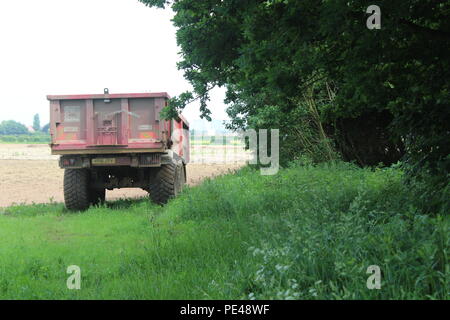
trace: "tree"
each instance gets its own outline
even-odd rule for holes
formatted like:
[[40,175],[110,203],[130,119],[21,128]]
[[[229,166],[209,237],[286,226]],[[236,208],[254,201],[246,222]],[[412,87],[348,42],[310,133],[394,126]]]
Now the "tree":
[[48,133],[49,131],[49,125],[51,124],[48,123],[42,127],[41,131],[45,133]]
[[176,13],[173,19],[183,59],[178,65],[194,88],[193,93],[186,93],[172,99],[165,114],[172,116],[194,98],[200,98],[202,115],[209,118],[208,91],[215,86],[226,86],[228,109],[233,128],[279,127],[287,138],[309,108],[304,95],[309,90],[313,98],[318,101],[318,112],[323,125],[346,160],[354,160],[363,165],[372,165],[381,162],[389,164],[398,160],[406,153],[406,159],[412,174],[423,169],[445,177],[450,171],[449,143],[450,139],[450,56],[448,52],[450,41],[449,2],[429,0],[376,1],[382,12],[381,29],[370,30],[366,26],[368,2],[349,0],[324,1],[310,0],[295,1],[287,0],[180,0],[176,1],[154,0],[140,0],[148,5],[159,7],[170,6]]
[[40,123],[40,119],[39,114],[35,114],[34,116],[33,123],[33,129],[37,132],[41,130]]
[[28,134],[28,131],[25,125],[22,124],[13,120],[10,120],[6,121],[2,121],[0,124],[0,135],[15,135]]

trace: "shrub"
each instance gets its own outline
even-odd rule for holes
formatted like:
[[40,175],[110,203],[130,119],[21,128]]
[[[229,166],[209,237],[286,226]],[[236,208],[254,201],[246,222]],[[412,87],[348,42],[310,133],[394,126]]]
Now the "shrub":
[[[248,249],[247,256],[237,263],[230,272],[231,283],[240,287],[244,293],[240,298],[265,299],[406,299],[447,298],[448,266],[447,262],[450,239],[448,232],[449,219],[438,211],[431,215],[424,214],[413,200],[414,194],[403,183],[403,173],[397,168],[360,169],[354,165],[342,163],[329,163],[317,166],[291,164],[291,168],[282,170],[277,176],[269,177],[260,176],[258,171],[247,168],[242,170],[235,176],[228,176],[205,182],[202,186],[190,190],[184,196],[173,203],[169,210],[177,212],[184,221],[193,221],[223,233],[223,237],[241,237],[243,244]],[[369,265],[379,265],[382,271],[382,290],[368,290],[366,286],[366,271]]]

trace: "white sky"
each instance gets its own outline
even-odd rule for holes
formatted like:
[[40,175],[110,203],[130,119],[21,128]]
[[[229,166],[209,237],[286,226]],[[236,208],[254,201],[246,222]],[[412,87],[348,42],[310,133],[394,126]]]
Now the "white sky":
[[[149,8],[135,0],[0,0],[0,121],[12,119],[28,125],[32,124],[34,114],[39,113],[42,126],[49,121],[47,94],[66,94],[103,93],[103,88],[108,87],[111,93],[167,91],[172,97],[191,88],[176,67],[176,62],[180,60],[178,53],[180,49],[176,46],[175,29],[170,20],[173,14],[171,10]],[[210,107],[213,113],[212,118],[221,120],[228,119],[223,101],[224,90],[218,89],[213,92]],[[199,119],[198,104],[193,103],[184,110],[183,114],[190,120]]]

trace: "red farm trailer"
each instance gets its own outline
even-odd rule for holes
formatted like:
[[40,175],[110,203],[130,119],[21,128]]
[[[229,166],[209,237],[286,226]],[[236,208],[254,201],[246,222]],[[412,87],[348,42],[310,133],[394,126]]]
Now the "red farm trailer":
[[46,97],[50,102],[50,114],[51,152],[55,155],[60,155],[59,166],[64,169],[64,195],[66,207],[71,210],[85,210],[92,204],[97,204],[105,200],[105,189],[111,190],[115,188],[141,188],[149,192],[151,198],[155,203],[163,204],[180,193],[186,181],[186,165],[189,160],[189,125],[182,115],[173,120],[160,119],[160,112],[167,104],[169,97],[167,93],[144,93],[110,94],[106,88],[103,94],[73,95],[50,95]]

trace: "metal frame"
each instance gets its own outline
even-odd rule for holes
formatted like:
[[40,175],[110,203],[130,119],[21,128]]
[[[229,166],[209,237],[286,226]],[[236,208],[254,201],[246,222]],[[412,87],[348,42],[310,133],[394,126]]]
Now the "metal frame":
[[[177,120],[169,121],[160,121],[159,117],[159,113],[167,104],[170,97],[166,92],[160,92],[156,93],[87,94],[67,95],[48,95],[47,98],[50,102],[50,117],[51,151],[52,155],[75,155],[118,154],[167,153],[177,152],[183,159],[184,164],[189,161],[189,145],[183,150],[183,144],[189,144],[189,141],[183,141],[183,137],[180,137],[181,145],[172,151],[174,149],[170,143],[170,139],[172,132],[175,128],[181,129],[184,127],[188,128],[189,124],[183,116],[179,115]],[[159,137],[156,139],[147,139],[144,141],[137,141],[129,140],[130,124],[129,116],[130,108],[130,99],[135,99],[137,98],[147,98],[155,100],[155,119],[159,124]],[[99,145],[97,141],[96,130],[94,107],[95,100],[106,100],[110,101],[113,99],[117,100],[120,99],[120,109],[122,112],[118,116],[120,123],[117,138],[117,144],[109,145]],[[57,141],[57,130],[58,124],[62,122],[61,109],[62,111],[61,101],[68,100],[85,100],[86,116],[86,132],[85,139],[71,140],[63,140]]]

